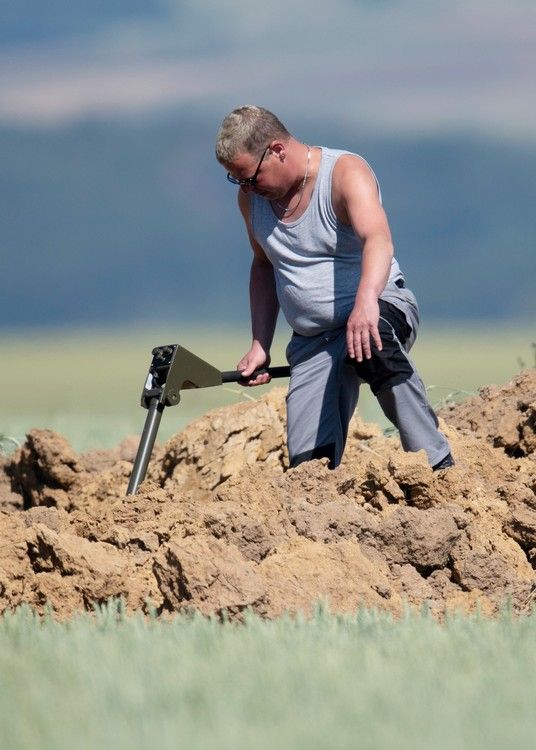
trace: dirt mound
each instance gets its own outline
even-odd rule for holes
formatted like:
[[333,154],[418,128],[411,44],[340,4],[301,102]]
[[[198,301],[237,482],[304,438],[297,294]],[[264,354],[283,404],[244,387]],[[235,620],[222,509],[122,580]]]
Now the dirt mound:
[[24,445],[0,466],[0,593],[3,609],[27,602],[39,611],[51,606],[60,617],[115,596],[123,596],[129,608],[227,613],[238,618],[246,606],[269,618],[286,611],[308,611],[321,598],[336,612],[352,612],[361,604],[401,613],[407,603],[418,606],[426,602],[439,617],[448,609],[480,610],[492,614],[509,598],[517,612],[531,608],[536,581],[536,454],[534,447],[535,373],[528,370],[501,389],[485,388],[478,398],[445,410],[443,427],[450,439],[458,465],[449,470],[433,474],[423,453],[405,455],[395,437],[385,438],[376,426],[353,421],[344,463],[332,472],[323,461],[313,461],[288,471],[284,443],[284,392],[276,389],[260,399],[210,413],[156,450],[147,479],[136,496],[125,496],[135,448],[132,438],[113,451],[77,455],[62,437],[48,430],[31,430]]
[[466,433],[470,433],[485,439],[496,447],[502,448],[511,456],[516,457],[529,456],[536,452],[536,369],[530,369],[522,372],[509,383],[502,387],[488,386],[480,389],[478,396],[457,404],[450,405],[443,410],[442,415],[448,423]]

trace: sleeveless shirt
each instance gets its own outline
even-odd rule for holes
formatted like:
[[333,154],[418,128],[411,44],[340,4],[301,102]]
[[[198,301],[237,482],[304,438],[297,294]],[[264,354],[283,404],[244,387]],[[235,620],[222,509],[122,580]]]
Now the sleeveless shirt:
[[[310,202],[303,214],[295,221],[287,223],[280,221],[274,212],[269,201],[253,193],[249,194],[251,227],[254,236],[273,266],[278,300],[286,320],[295,332],[305,336],[310,336],[344,326],[353,308],[361,272],[362,244],[352,227],[337,220],[331,200],[333,169],[339,157],[350,152],[322,147],[319,169]],[[394,283],[404,278],[397,261],[392,258],[388,283],[380,297],[402,309],[411,325],[414,314],[408,315],[408,303],[416,308],[415,298],[409,290],[398,288]],[[361,156],[357,155],[367,164],[376,181],[381,202],[381,194],[379,184],[370,166]]]

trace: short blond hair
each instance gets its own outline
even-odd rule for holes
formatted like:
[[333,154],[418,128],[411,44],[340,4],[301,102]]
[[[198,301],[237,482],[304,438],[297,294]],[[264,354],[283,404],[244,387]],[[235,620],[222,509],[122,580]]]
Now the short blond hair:
[[275,139],[288,140],[291,136],[288,130],[274,114],[267,109],[254,105],[246,105],[235,109],[225,117],[219,130],[216,142],[216,157],[219,162],[225,165],[230,164],[238,153],[245,152],[259,156],[269,143]]

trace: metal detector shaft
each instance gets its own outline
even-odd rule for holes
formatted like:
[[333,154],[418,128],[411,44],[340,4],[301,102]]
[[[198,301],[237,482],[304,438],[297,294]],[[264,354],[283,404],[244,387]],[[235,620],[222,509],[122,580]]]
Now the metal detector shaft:
[[151,454],[153,449],[164,408],[164,404],[159,403],[159,399],[156,397],[151,400],[135,461],[127,490],[127,495],[136,494],[139,484],[144,480]]

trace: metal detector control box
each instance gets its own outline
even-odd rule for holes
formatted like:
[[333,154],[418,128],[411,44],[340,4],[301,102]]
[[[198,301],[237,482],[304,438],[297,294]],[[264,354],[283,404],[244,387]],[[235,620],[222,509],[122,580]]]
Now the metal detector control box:
[[211,365],[177,344],[156,347],[152,351],[152,359],[141,398],[141,406],[149,410],[152,399],[157,398],[159,403],[165,406],[172,406],[180,403],[180,390],[222,385],[222,373]]

